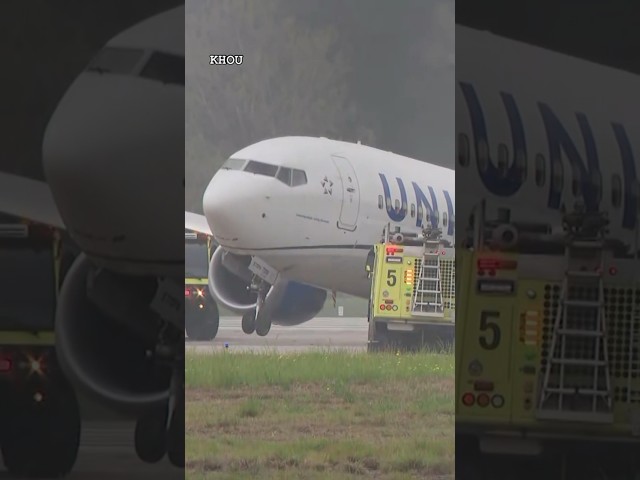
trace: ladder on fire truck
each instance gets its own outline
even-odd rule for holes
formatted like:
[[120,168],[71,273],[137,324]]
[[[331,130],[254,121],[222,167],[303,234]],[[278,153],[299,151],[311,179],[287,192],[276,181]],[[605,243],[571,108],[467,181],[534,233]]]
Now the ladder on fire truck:
[[424,249],[413,294],[412,311],[412,315],[427,317],[443,317],[444,313],[442,291],[440,258],[441,256],[441,239],[442,233],[440,229],[430,227],[426,227],[423,231],[423,243]]
[[552,331],[552,335],[537,409],[537,417],[544,420],[579,421],[594,423],[609,423],[613,422],[612,386],[609,367],[609,355],[607,341],[607,322],[605,316],[603,271],[606,246],[606,228],[609,220],[601,213],[586,213],[580,205],[574,212],[564,216],[563,223],[567,234],[565,246],[566,269]]

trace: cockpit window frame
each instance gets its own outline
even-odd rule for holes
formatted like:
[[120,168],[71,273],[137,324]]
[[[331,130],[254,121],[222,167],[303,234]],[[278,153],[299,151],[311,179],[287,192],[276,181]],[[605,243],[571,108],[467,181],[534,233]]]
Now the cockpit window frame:
[[[308,179],[306,171],[282,165],[277,165],[257,160],[248,159],[244,159],[236,157],[230,157],[221,165],[220,170],[232,170],[270,177],[292,188],[308,184]],[[247,170],[251,165],[256,166],[258,165],[273,168],[273,172],[266,173]],[[286,176],[281,174],[285,171],[289,172]],[[243,164],[240,166],[240,161]]]
[[[293,172],[291,168],[283,166],[279,166],[278,170],[276,174],[276,179],[288,186],[291,186]],[[286,174],[287,172],[286,179],[283,174],[286,170]]]
[[[251,173],[256,175],[260,175],[273,178],[275,179],[280,166],[279,165],[275,165],[268,163],[255,160],[249,160],[245,165],[242,171],[247,173]],[[263,171],[254,171],[248,170],[252,165],[266,167],[270,167],[274,169],[272,173],[266,173]]]
[[[134,77],[157,82],[166,85],[176,85],[184,87],[185,83],[184,77],[179,81],[164,79],[160,76],[148,75],[143,74],[145,70],[153,59],[164,56],[171,57],[185,61],[185,57],[175,53],[156,49],[130,47],[115,45],[107,45],[95,54],[83,72],[91,72],[101,74],[121,75]],[[124,54],[134,52],[138,54],[136,61],[131,63],[128,68],[106,69],[99,66],[99,61],[106,51],[119,51]]]
[[[186,62],[185,57],[179,55],[158,50],[148,50],[144,63],[140,65],[138,75],[141,78],[157,81],[163,84],[185,86],[185,76],[184,74]],[[170,80],[169,81],[168,77],[163,79],[161,76],[156,76],[145,74],[145,70],[149,67],[152,61],[164,59],[174,59],[179,63],[182,59],[182,76],[178,82],[175,78]]]
[[[85,69],[85,72],[94,72],[100,74],[107,74],[133,76],[138,76],[139,72],[144,64],[146,64],[150,56],[151,51],[147,49],[139,48],[116,46],[110,45],[112,46],[106,46],[97,52],[91,60]],[[106,52],[114,52],[117,51],[124,54],[136,53],[137,57],[135,61],[131,63],[128,68],[109,69],[105,69],[104,66],[100,66],[100,60],[103,60]]]
[[[224,162],[220,168],[220,170],[229,170],[242,171],[246,165],[248,161],[245,159],[230,157]],[[231,166],[230,165],[231,162],[236,162],[238,166],[239,167]]]
[[[291,181],[291,182],[290,186],[294,188],[300,186],[302,186],[308,184],[308,178],[306,173],[304,170],[292,168]],[[294,179],[296,173],[301,174],[301,178],[302,180],[297,183]]]

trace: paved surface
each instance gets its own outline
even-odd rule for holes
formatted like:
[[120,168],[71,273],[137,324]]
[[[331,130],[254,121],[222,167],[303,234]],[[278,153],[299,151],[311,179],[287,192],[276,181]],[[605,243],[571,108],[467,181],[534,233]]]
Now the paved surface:
[[[247,335],[241,331],[241,317],[221,317],[218,336],[211,342],[196,342],[186,341],[187,350],[202,353],[226,349],[231,352],[238,351],[252,351],[261,352],[272,351],[285,352],[306,351],[316,349],[334,349],[357,351],[366,351],[367,345],[368,322],[366,318],[342,317],[324,317],[316,318],[297,326],[283,326],[273,325],[268,335],[263,338],[255,334]],[[450,332],[453,337],[453,324]]]
[[[180,480],[184,479],[184,470],[175,468],[165,459],[160,463],[153,465],[143,463],[136,456],[133,445],[133,422],[85,422],[83,429],[80,451],[73,472],[65,478],[70,480],[87,479],[105,480],[110,479],[137,479]],[[0,462],[0,480],[13,479],[7,472],[3,470]]]
[[222,317],[217,337],[211,342],[186,342],[187,349],[203,353],[226,348],[230,351],[302,351],[314,349],[331,349],[366,350],[367,342],[368,323],[366,318],[336,317],[328,317],[316,318],[303,324],[295,326],[283,326],[273,325],[267,336],[261,337],[255,334],[247,335],[241,331],[241,317]]

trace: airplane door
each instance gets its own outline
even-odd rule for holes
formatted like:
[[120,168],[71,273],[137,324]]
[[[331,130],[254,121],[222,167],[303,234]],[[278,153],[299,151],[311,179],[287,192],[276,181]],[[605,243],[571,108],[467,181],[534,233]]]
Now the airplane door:
[[332,155],[332,159],[339,172],[342,186],[342,203],[340,217],[338,221],[338,227],[345,230],[352,231],[356,230],[360,202],[358,182],[355,171],[349,161],[345,158],[340,156]]

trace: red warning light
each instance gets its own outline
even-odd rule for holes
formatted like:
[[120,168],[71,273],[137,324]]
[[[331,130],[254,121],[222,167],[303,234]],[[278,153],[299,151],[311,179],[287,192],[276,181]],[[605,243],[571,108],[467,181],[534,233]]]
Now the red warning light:
[[491,257],[487,257],[483,258],[479,258],[477,261],[477,270],[515,270],[517,267],[517,261],[497,258]]
[[609,275],[613,276],[617,275],[618,272],[616,267],[615,266],[611,266],[609,269]]
[[185,288],[185,297],[189,297],[191,294],[191,290],[189,288]]
[[469,407],[473,405],[475,401],[475,398],[473,394],[471,393],[465,393],[462,398],[462,401],[465,406]]
[[11,371],[12,369],[12,363],[11,358],[7,357],[0,357],[0,373],[6,373]]

